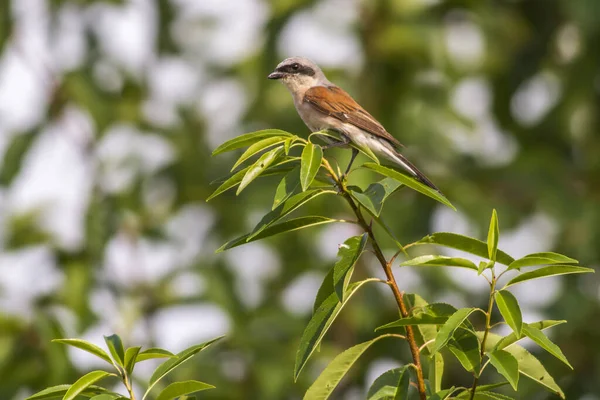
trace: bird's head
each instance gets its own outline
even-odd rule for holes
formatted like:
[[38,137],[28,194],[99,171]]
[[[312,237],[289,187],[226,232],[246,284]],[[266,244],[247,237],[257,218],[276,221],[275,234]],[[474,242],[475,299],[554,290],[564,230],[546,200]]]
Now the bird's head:
[[268,75],[268,79],[273,79],[280,80],[289,90],[293,92],[304,89],[305,90],[311,87],[329,83],[321,70],[315,63],[308,59],[303,57],[292,57],[286,59],[277,65],[274,71]]

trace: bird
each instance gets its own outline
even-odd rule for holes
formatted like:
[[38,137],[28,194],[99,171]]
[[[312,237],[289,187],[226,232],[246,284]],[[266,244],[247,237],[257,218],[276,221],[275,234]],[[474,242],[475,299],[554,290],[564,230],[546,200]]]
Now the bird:
[[[323,72],[316,63],[304,57],[289,57],[278,64],[273,72],[268,75],[267,79],[278,80],[291,92],[296,110],[303,121],[312,132],[316,132],[324,130],[332,130],[338,133],[341,139],[337,142],[325,139],[329,143],[322,148],[341,147],[349,147],[350,143],[362,148],[367,147],[377,155],[382,156],[396,164],[425,185],[441,193],[439,189],[418,169],[404,156],[398,151],[404,146],[393,136],[370,114],[362,107],[345,91],[328,80]],[[351,159],[345,172],[346,176],[359,150],[353,147]]]

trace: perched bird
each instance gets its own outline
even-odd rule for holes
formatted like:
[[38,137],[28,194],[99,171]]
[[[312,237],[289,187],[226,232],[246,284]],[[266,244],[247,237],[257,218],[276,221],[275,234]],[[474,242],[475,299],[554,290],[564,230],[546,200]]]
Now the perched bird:
[[[426,185],[437,191],[440,191],[432,182],[398,151],[402,144],[389,133],[385,129],[378,121],[365,110],[346,92],[329,81],[319,67],[311,60],[301,57],[290,57],[281,62],[272,73],[268,75],[268,79],[280,80],[287,88],[291,92],[296,109],[301,118],[312,132],[328,129],[340,133],[341,140],[325,146],[323,148],[348,146],[351,142],[360,147],[367,147],[377,155],[385,157],[399,165],[410,174]],[[359,151],[353,148],[352,155],[346,174]]]

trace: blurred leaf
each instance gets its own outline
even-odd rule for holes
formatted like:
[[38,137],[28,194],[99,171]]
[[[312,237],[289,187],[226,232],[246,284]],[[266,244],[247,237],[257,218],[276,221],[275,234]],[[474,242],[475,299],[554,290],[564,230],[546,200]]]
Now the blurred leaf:
[[[60,398],[62,399],[67,392],[71,385],[67,384],[60,385],[49,387],[26,398],[25,400],[46,400]],[[108,391],[104,388],[99,386],[94,385],[90,385],[79,394],[91,397]]]
[[262,130],[241,135],[227,141],[216,148],[212,153],[213,156],[226,152],[252,145],[253,144],[267,138],[280,137],[282,140],[294,136],[287,132],[276,129],[268,129],[266,130]]
[[132,347],[128,348],[125,352],[124,361],[124,367],[126,372],[129,377],[133,372],[134,367],[137,360],[137,357],[139,353],[141,348],[140,346],[135,346],[137,347]]
[[136,358],[136,362],[144,361],[149,359],[164,358],[176,358],[178,356],[166,350],[159,348],[149,348],[139,353]]
[[99,347],[92,343],[81,339],[55,339],[51,342],[65,344],[81,349],[90,353],[102,359],[112,365],[113,365],[113,362],[106,352]]
[[491,261],[496,261],[496,257],[499,237],[499,229],[498,222],[497,213],[495,209],[493,209],[492,215],[489,227],[487,242],[488,252],[488,256]]
[[477,271],[477,266],[471,261],[466,259],[460,258],[442,256],[432,255],[427,255],[421,256],[400,263],[401,266],[437,266],[458,267],[465,268]]
[[596,272],[593,269],[582,267],[566,265],[555,265],[551,266],[545,267],[535,270],[526,272],[519,275],[510,280],[504,287],[505,288],[518,283],[535,279],[553,276],[571,274],[588,273],[592,273]]
[[548,338],[545,336],[541,330],[524,323],[523,330],[524,334],[535,342],[541,347],[547,351],[555,357],[564,363],[572,369],[573,368],[568,361],[562,352],[561,349]]
[[377,341],[388,336],[384,335],[371,340],[354,346],[346,350],[334,358],[332,362],[327,366],[310,388],[309,388],[304,397],[305,400],[327,399],[347,372],[361,355],[373,344]]
[[11,184],[14,178],[20,170],[22,162],[25,158],[25,155],[31,147],[37,136],[37,132],[35,131],[30,132],[13,136],[11,141],[4,153],[2,160],[0,172],[0,185],[7,186]]
[[454,386],[450,388],[438,391],[428,398],[428,400],[444,400],[449,398],[454,391],[456,391],[456,389]]
[[352,191],[352,195],[361,205],[369,210],[374,215],[379,216],[382,210],[384,204],[388,197],[402,187],[402,184],[391,178],[385,178],[378,182],[370,184],[364,192]]
[[88,387],[98,381],[106,377],[111,376],[117,377],[117,375],[105,371],[101,371],[92,371],[78,379],[76,382],[71,385],[64,395],[63,400],[73,400]]
[[217,253],[254,241],[276,235],[282,233],[294,231],[305,228],[336,222],[345,222],[345,221],[316,216],[307,216],[293,219],[277,224],[270,226],[251,239],[249,239],[250,234],[246,234],[228,242],[215,251]]
[[437,393],[441,390],[442,385],[442,381],[444,369],[444,360],[442,354],[438,352],[432,355],[429,359],[429,381],[432,386],[432,390]]
[[241,164],[248,159],[264,150],[265,150],[279,144],[283,144],[286,139],[283,137],[270,137],[253,144],[240,156],[231,169],[233,171]]
[[104,336],[104,339],[114,360],[120,367],[124,367],[124,361],[125,357],[123,345],[121,339],[118,335],[114,334],[109,336]]
[[[439,232],[427,236],[415,243],[418,244],[434,244],[459,250],[487,259],[488,255],[488,251],[486,243],[477,239],[458,234],[446,232]],[[502,264],[507,265],[511,264],[514,260],[513,258],[498,248],[496,257],[496,261]]]
[[375,277],[350,284],[343,297],[346,300],[339,302],[337,295],[333,293],[321,304],[314,314],[303,332],[297,352],[294,371],[294,379],[296,380],[309,359],[340,312],[357,290],[365,284],[369,282],[378,281]]
[[116,393],[112,394],[106,393],[102,393],[104,394],[97,395],[90,398],[90,400],[131,400],[128,398],[123,396]]
[[506,323],[510,326],[517,336],[520,336],[523,323],[522,320],[522,314],[517,300],[513,294],[506,290],[502,290],[495,293],[495,297],[496,303]]
[[[489,390],[510,384],[506,381],[503,382],[495,383],[494,384],[482,385],[478,385],[476,389],[476,393],[481,392],[489,391]],[[456,396],[456,399],[470,399],[470,390],[463,390],[461,393]]]
[[404,400],[408,399],[408,391],[410,384],[410,375],[407,365],[399,368],[395,368],[387,371],[375,379],[368,391],[367,400]]
[[332,190],[314,189],[309,191],[299,193],[293,196],[275,209],[266,214],[256,226],[252,232],[248,237],[247,241],[251,240],[262,232],[274,223],[280,220],[310,201],[323,194],[337,194]]
[[565,256],[561,254],[549,252],[539,253],[530,254],[520,259],[516,260],[510,264],[508,270],[519,269],[525,267],[546,265],[557,264],[576,264],[579,262],[572,258]]
[[459,327],[448,343],[448,348],[459,361],[465,370],[474,374],[474,376],[479,376],[479,372],[481,365],[480,343],[475,333],[467,329],[463,329]]
[[339,301],[344,301],[344,295],[347,285],[347,277],[352,275],[348,273],[354,266],[364,250],[368,240],[368,234],[364,233],[363,235],[353,237],[348,239],[339,247],[338,254],[339,259],[335,264],[333,270],[333,286]]
[[282,147],[278,147],[269,151],[265,153],[247,170],[240,183],[236,192],[236,195],[239,195],[244,188],[246,187],[255,179],[273,164],[283,151]]
[[272,210],[273,210],[282,203],[286,201],[290,197],[295,194],[297,190],[300,185],[300,167],[298,166],[293,169],[283,177],[277,188],[273,203]]
[[[526,337],[522,332],[520,336],[518,336],[513,332],[499,340],[494,350],[503,349],[520,340]],[[545,320],[533,323],[527,324],[531,327],[541,330],[549,328],[553,326],[562,324],[568,322],[565,320]]]
[[474,396],[473,400],[512,400],[514,399],[510,397],[499,393],[486,391],[482,391],[480,392],[476,392],[475,396]]
[[390,168],[373,163],[367,163],[363,164],[364,168],[370,169],[383,175],[394,179],[418,192],[427,196],[455,210],[455,208],[441,193],[425,185],[416,179]]
[[513,355],[506,351],[502,350],[498,350],[486,354],[487,355],[491,363],[502,376],[504,376],[511,385],[515,391],[517,391],[519,375],[518,363],[516,359]]
[[302,190],[305,191],[310,187],[321,166],[321,161],[323,156],[323,152],[321,147],[308,142],[304,148],[301,157],[300,179]]
[[208,347],[215,342],[223,338],[224,335],[198,345],[192,346],[178,353],[176,358],[171,358],[157,367],[153,373],[148,383],[148,387],[142,399],[145,399],[148,394],[156,384],[158,382],[165,376],[195,355]]
[[185,395],[192,393],[215,388],[215,386],[211,385],[199,381],[191,380],[180,382],[174,382],[169,385],[157,396],[156,400],[171,400],[179,397]]
[[456,329],[464,323],[468,316],[472,314],[476,310],[473,308],[461,308],[448,318],[447,322],[441,327],[437,335],[434,346],[433,353],[435,353],[442,349],[448,342],[451,338]]

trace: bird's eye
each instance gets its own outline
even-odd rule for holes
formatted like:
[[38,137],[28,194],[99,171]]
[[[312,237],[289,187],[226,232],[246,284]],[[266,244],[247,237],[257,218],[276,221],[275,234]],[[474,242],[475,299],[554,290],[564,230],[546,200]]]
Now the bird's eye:
[[300,67],[301,66],[297,63],[295,63],[291,66],[293,70],[297,71]]

